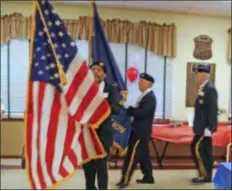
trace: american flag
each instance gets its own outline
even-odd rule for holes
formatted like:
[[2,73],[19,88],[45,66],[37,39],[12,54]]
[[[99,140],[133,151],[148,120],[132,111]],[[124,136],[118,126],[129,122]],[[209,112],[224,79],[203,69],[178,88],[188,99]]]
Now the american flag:
[[[27,172],[32,189],[44,189],[53,187],[61,182],[66,178],[72,175],[77,167],[91,159],[105,156],[104,150],[96,134],[95,130],[104,119],[108,117],[110,110],[108,103],[105,99],[103,94],[99,89],[86,63],[78,53],[78,48],[68,33],[62,21],[50,3],[47,1],[33,1],[34,10],[33,15],[33,29],[31,45],[31,61],[28,86],[26,113],[26,156]],[[58,68],[59,63],[67,79],[67,84],[62,85],[60,75]]]

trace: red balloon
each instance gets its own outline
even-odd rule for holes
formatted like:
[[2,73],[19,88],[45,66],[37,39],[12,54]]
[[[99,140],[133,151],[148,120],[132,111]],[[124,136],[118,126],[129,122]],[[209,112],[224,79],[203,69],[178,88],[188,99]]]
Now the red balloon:
[[132,67],[130,67],[129,69],[128,67],[127,74],[127,78],[131,83],[135,82],[138,76],[138,70],[136,68]]

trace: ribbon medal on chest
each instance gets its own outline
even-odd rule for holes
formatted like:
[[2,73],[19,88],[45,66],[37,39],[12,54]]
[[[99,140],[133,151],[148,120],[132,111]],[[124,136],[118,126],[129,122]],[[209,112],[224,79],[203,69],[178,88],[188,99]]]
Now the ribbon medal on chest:
[[204,102],[203,98],[205,94],[202,90],[199,90],[198,92],[199,100],[199,104],[203,104]]
[[204,102],[204,100],[203,99],[199,99],[199,104],[203,104]]

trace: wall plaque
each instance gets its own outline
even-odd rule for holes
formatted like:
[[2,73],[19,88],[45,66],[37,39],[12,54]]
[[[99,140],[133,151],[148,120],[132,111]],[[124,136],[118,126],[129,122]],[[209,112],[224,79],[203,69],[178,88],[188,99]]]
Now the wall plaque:
[[201,60],[207,60],[211,58],[213,54],[211,48],[212,48],[212,44],[213,40],[212,38],[206,35],[200,35],[195,38],[194,39],[195,46],[193,54],[194,58]]

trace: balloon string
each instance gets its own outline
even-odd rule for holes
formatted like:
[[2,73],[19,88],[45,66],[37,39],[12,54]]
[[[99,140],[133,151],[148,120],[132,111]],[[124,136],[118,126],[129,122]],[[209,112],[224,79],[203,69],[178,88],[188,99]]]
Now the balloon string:
[[133,106],[133,85],[134,84],[130,83],[131,91],[131,100],[130,103],[131,101],[130,105]]
[[132,83],[132,103],[134,107],[134,83]]

